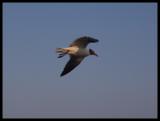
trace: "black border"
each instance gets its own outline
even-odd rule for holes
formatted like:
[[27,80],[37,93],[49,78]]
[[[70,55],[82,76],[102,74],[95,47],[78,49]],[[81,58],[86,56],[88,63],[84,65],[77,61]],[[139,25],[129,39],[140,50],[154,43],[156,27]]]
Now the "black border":
[[[92,2],[97,3],[157,3],[157,10],[158,8],[158,0],[137,0],[139,1],[131,0],[127,1],[125,0],[121,1],[115,0],[109,0],[105,2],[104,0],[93,1],[91,2],[90,0],[88,1],[89,0],[83,1],[65,1],[61,0],[60,2],[60,0],[56,1],[58,0],[50,1],[37,1],[33,0],[29,1],[29,0],[28,1],[22,0],[24,1],[8,0],[3,0],[3,2],[1,2],[1,16],[2,14],[1,18],[2,24],[1,23],[2,27],[1,35],[2,39],[1,43],[2,47],[1,45],[2,51],[2,77],[1,86],[2,91],[1,95],[2,99],[1,98],[2,103],[1,108],[1,119],[128,119],[126,120],[131,119],[159,119],[159,111],[158,98],[157,99],[157,118],[3,118],[3,96],[2,98],[3,94],[3,3],[25,3],[23,2],[30,3],[49,3],[47,2],[54,3],[71,3],[69,2],[75,3],[79,2],[80,3],[94,3]],[[158,64],[158,25],[157,27],[157,66]],[[158,66],[157,68],[157,98],[158,96],[159,98],[158,91]],[[157,12],[157,26],[158,24],[158,17],[159,19],[158,13],[158,9]]]

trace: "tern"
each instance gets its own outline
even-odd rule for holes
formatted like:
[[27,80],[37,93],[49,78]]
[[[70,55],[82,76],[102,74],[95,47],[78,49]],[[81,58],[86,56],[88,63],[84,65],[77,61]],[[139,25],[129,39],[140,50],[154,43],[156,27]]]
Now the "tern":
[[60,58],[66,55],[67,53],[70,57],[70,59],[65,66],[60,76],[61,77],[65,75],[70,72],[81,63],[84,58],[90,55],[98,56],[95,52],[95,51],[89,48],[89,49],[86,48],[89,43],[95,43],[99,41],[99,40],[96,39],[88,36],[84,36],[79,38],[78,38],[69,45],[69,47],[63,48],[56,48],[56,53],[60,53],[59,54],[58,58]]

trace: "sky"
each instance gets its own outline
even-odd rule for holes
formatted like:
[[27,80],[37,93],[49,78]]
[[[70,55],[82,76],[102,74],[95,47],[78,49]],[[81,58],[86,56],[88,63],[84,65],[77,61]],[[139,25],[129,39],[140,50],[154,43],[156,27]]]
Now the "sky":
[[[3,118],[156,118],[157,116],[157,3],[3,3]],[[90,56],[84,59],[83,62],[70,73],[62,77],[60,75],[65,65],[69,59],[69,55],[62,58],[57,58],[58,56],[55,52],[55,48],[60,47],[66,47],[73,41],[82,36],[89,36],[98,39],[98,43],[90,43],[87,48],[92,48],[100,57]]]

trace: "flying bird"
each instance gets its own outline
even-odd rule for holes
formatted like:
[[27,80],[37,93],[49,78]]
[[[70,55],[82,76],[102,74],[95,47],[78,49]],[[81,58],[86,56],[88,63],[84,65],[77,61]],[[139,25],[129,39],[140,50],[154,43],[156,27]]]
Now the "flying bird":
[[69,60],[64,68],[64,69],[61,74],[60,76],[63,76],[70,72],[81,63],[84,58],[90,55],[93,55],[98,56],[92,49],[88,49],[86,48],[89,43],[95,43],[99,41],[99,40],[96,39],[91,37],[86,36],[82,36],[84,37],[81,37],[72,42],[69,46],[70,47],[64,48],[56,48],[56,52],[59,53],[58,59],[59,58],[60,58],[66,55],[67,53],[70,57],[70,60]]

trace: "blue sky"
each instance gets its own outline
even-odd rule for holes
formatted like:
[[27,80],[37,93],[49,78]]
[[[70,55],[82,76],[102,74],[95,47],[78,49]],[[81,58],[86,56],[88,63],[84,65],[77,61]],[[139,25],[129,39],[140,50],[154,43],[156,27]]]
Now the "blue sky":
[[[157,118],[157,3],[3,3],[3,117],[8,118],[88,118]],[[75,69],[64,77],[59,76],[69,58],[68,56],[58,59],[54,48],[61,47],[67,47],[71,42],[77,38],[85,35],[93,37],[99,40],[99,43],[87,45],[94,50],[95,50],[99,57],[92,56],[88,57]]]

